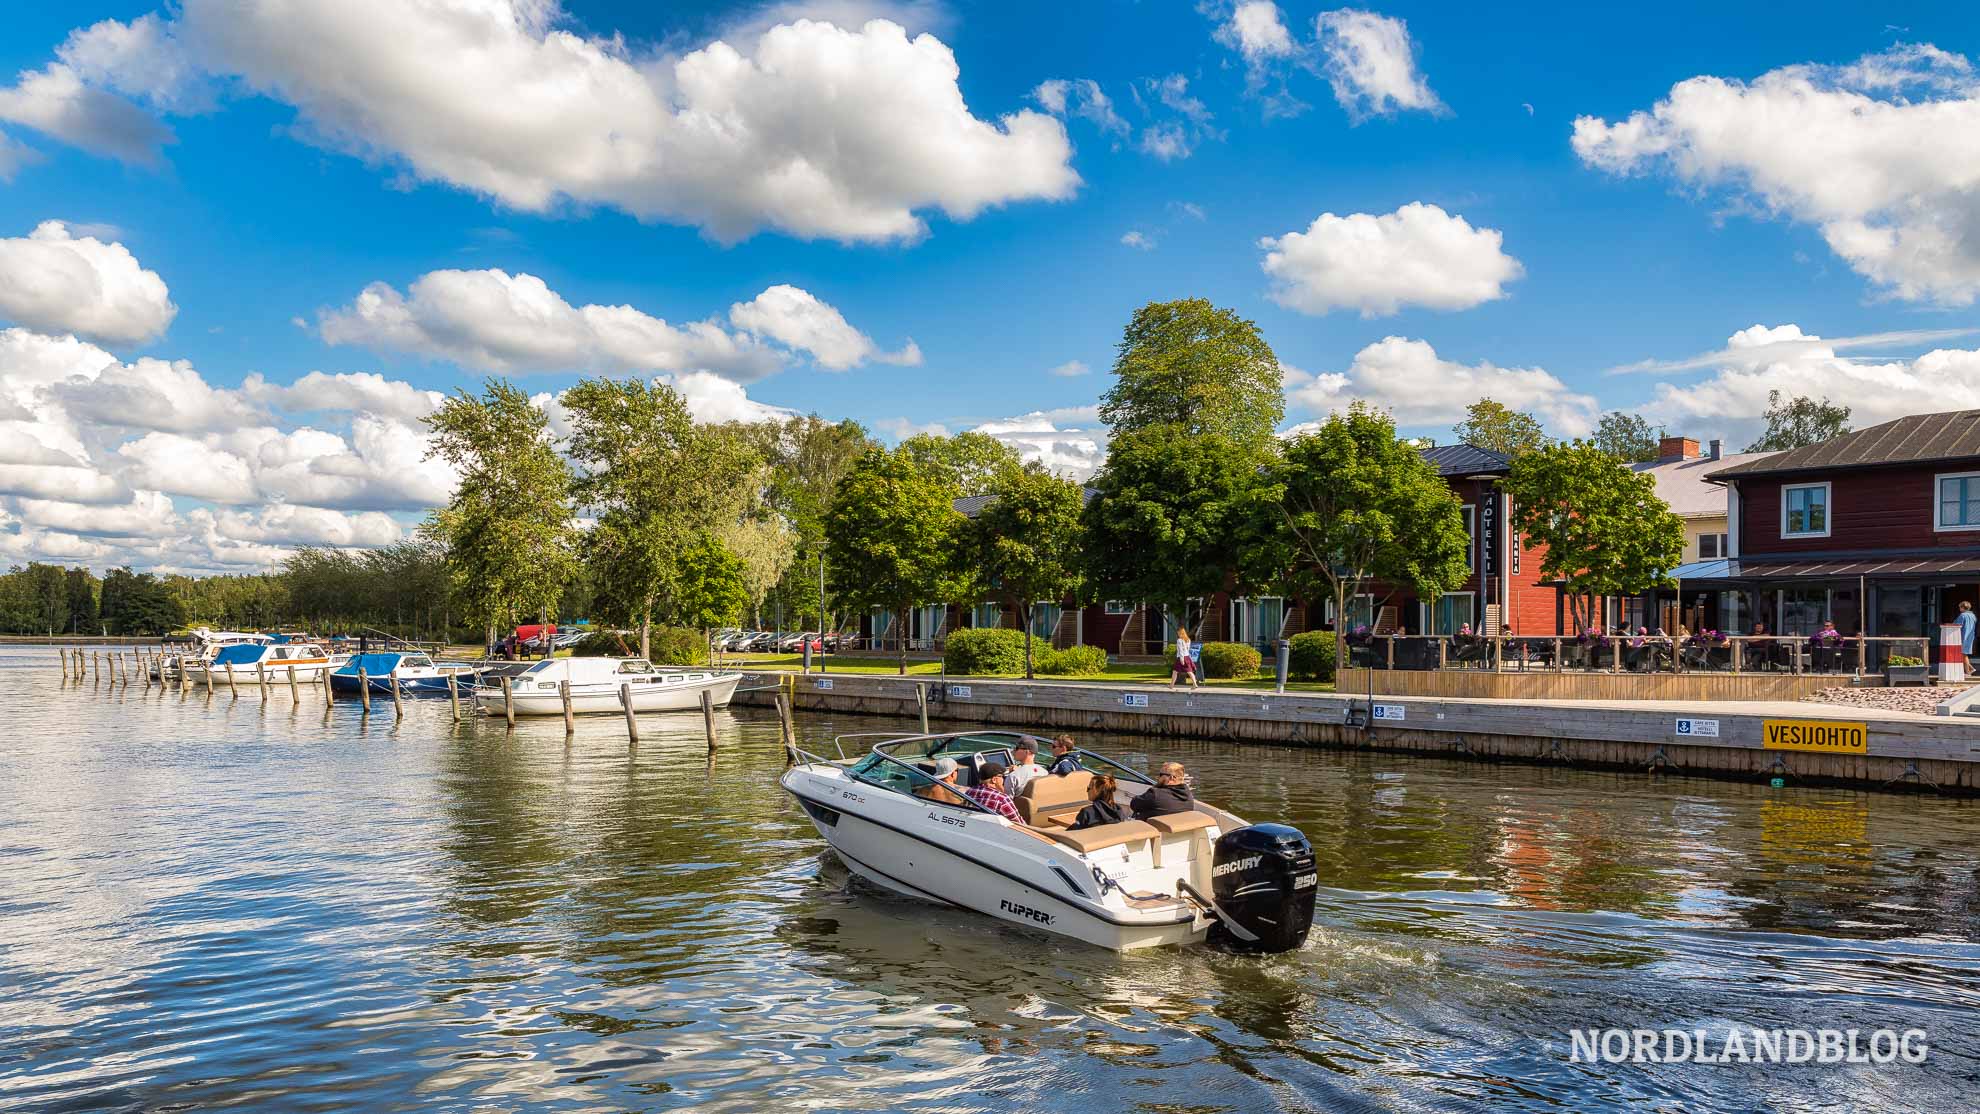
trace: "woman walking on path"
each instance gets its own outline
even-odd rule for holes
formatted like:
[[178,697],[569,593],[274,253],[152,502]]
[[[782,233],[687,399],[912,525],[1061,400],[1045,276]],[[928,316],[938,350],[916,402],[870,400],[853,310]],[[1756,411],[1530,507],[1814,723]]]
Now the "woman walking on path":
[[1181,679],[1186,677],[1191,688],[1197,687],[1196,664],[1191,652],[1191,641],[1186,628],[1178,628],[1175,645],[1175,658],[1172,662],[1171,687],[1176,687]]

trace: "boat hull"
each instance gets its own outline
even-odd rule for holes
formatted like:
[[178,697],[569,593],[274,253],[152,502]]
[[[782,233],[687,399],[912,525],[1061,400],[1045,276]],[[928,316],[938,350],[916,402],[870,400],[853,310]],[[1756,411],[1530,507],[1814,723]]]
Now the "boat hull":
[[[714,707],[726,707],[743,677],[739,673],[714,674],[706,680],[685,679],[669,684],[665,679],[629,681],[634,713],[674,712],[700,710],[703,691],[709,693]],[[524,678],[512,692],[516,716],[552,716],[563,714],[563,699],[553,683],[541,688]],[[624,711],[618,685],[582,684],[572,686],[571,703],[573,714],[615,713]],[[498,716],[506,714],[504,695],[500,688],[484,686],[473,689],[475,706],[483,715]]]
[[[287,685],[289,678],[289,668],[293,666],[296,683],[319,683],[325,671],[333,670],[341,663],[326,659],[306,660],[286,661],[276,665],[265,666],[259,670],[252,666],[236,666],[232,671],[232,683],[238,686],[259,685],[265,680],[270,685]],[[224,668],[210,669],[203,664],[194,664],[187,669],[192,685],[204,684],[206,677],[210,672],[214,685],[219,686],[229,684],[229,673]]]
[[[470,667],[458,670],[424,672],[414,675],[400,674],[399,681],[401,694],[445,695],[449,692],[448,678],[450,674],[455,677],[457,689],[465,697],[472,692],[481,672]],[[329,676],[332,690],[355,694],[361,689],[357,675],[336,671]],[[392,688],[390,675],[382,676],[366,676],[366,682],[374,693],[390,696]]]

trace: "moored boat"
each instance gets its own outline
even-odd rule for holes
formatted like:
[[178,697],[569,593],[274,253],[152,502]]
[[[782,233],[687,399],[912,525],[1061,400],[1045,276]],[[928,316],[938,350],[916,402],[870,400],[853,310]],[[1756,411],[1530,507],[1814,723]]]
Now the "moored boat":
[[269,644],[261,643],[242,643],[221,647],[210,660],[186,663],[185,667],[192,683],[204,683],[209,675],[215,685],[228,682],[239,685],[287,683],[291,677],[298,683],[317,683],[325,672],[342,664],[346,656],[328,654],[314,642]]
[[[621,712],[623,688],[635,713],[699,710],[703,691],[710,694],[714,707],[725,707],[742,678],[741,673],[656,667],[641,658],[570,657],[538,661],[510,677],[510,694],[516,715],[561,715],[563,709],[562,686],[568,683],[573,713]],[[504,715],[505,696],[498,676],[483,675],[473,693],[477,709],[486,715]]]
[[[1015,802],[1022,820],[1014,822],[953,789],[972,785],[975,770],[1009,761],[1012,745],[1031,737],[1014,732],[982,731],[892,738],[857,759],[830,760],[792,747],[792,764],[781,780],[840,859],[857,875],[895,893],[976,911],[1001,920],[1119,950],[1206,941],[1232,950],[1270,952],[1297,950],[1311,926],[1318,877],[1311,845],[1297,829],[1277,824],[1250,824],[1225,810],[1197,801],[1194,810],[1073,830],[1066,825],[1086,799],[1087,782],[1099,771],[1114,775],[1123,806],[1154,785],[1146,776],[1115,760],[1084,750],[1074,752],[1083,769],[1070,774],[1036,776],[1027,781]],[[941,785],[933,775],[944,759],[957,763],[957,782]]]
[[329,680],[333,690],[354,693],[360,691],[359,672],[363,670],[365,682],[376,693],[390,695],[395,670],[402,694],[446,694],[449,689],[449,678],[453,678],[459,692],[464,695],[469,693],[486,666],[477,663],[435,662],[429,654],[417,651],[386,651],[355,654],[331,671]]

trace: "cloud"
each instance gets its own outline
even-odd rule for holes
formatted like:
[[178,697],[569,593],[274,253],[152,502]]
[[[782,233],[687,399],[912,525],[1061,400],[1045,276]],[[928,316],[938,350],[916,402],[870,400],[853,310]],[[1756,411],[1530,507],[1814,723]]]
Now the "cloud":
[[797,416],[796,411],[751,400],[742,384],[707,373],[689,373],[662,379],[682,394],[690,412],[697,421],[711,424],[773,420],[781,421]]
[[189,362],[142,358],[130,364],[112,363],[93,376],[70,378],[49,388],[71,418],[100,426],[188,433],[227,430],[262,420],[266,415],[236,392],[211,387]]
[[1438,113],[1447,111],[1417,68],[1414,45],[1402,20],[1357,9],[1341,9],[1320,13],[1315,24],[1324,70],[1338,104],[1357,122],[1370,116],[1392,115],[1405,109]]
[[42,157],[39,153],[14,139],[4,133],[0,133],[0,183],[9,183],[22,168],[40,161]]
[[[642,219],[688,223],[727,243],[771,227],[801,238],[864,242],[910,241],[925,234],[928,211],[961,221],[1011,201],[1068,199],[1079,187],[1064,126],[1050,115],[1022,108],[991,121],[974,115],[963,100],[955,55],[941,40],[878,18],[852,28],[803,17],[680,54],[629,46],[624,37],[588,35],[552,0],[182,0],[176,19],[156,29],[203,77],[292,106],[298,117],[292,133],[316,145],[403,167],[408,177],[467,189],[519,210],[545,211],[567,202],[615,207]],[[105,88],[143,88],[169,110],[147,76],[153,51],[104,48],[87,85],[70,63],[56,62],[35,83],[0,92],[0,116],[132,161],[152,161],[169,135],[155,120]],[[99,43],[139,37],[98,24],[87,33]],[[846,14],[850,5],[812,11]]]
[[1715,432],[1751,434],[1761,429],[1771,390],[1787,397],[1825,398],[1851,408],[1851,424],[1858,428],[1910,414],[1980,408],[1980,350],[1935,349],[1913,358],[1856,359],[1838,355],[1838,345],[1788,324],[1773,327],[1756,325],[1732,335],[1716,373],[1705,381],[1684,387],[1662,382],[1641,413],[1674,428],[1709,424]]
[[1248,62],[1289,57],[1297,53],[1298,47],[1283,21],[1277,5],[1270,0],[1245,0],[1233,7],[1227,20],[1218,27],[1214,36],[1218,42],[1238,51]]
[[1771,330],[1757,325],[1734,335],[1727,347],[1694,356],[1671,360],[1650,359],[1606,369],[1605,374],[1667,373],[1725,366],[1752,366],[1865,347],[1906,346],[1959,338],[1980,333],[1980,328],[1899,330],[1835,338],[1825,338],[1803,335],[1797,326],[1784,326]]
[[[1143,87],[1160,105],[1175,114],[1173,118],[1157,121],[1144,128],[1139,145],[1143,152],[1163,161],[1171,161],[1189,157],[1201,142],[1220,135],[1211,125],[1213,116],[1202,101],[1188,94],[1188,80],[1183,74],[1170,74],[1165,77],[1144,80]],[[1147,112],[1147,103],[1137,91],[1136,98]]]
[[1055,472],[1077,480],[1089,479],[1105,461],[1107,430],[1099,424],[1098,407],[1089,405],[1038,411],[978,424],[972,431],[989,435],[1016,449],[1024,460],[1038,462]]
[[1153,250],[1158,245],[1153,237],[1138,230],[1131,230],[1120,236],[1120,244],[1143,251]]
[[1436,206],[1414,201],[1387,215],[1323,213],[1306,231],[1258,241],[1267,252],[1261,266],[1274,282],[1268,296],[1282,306],[1315,316],[1341,309],[1355,309],[1364,317],[1394,315],[1407,305],[1443,310],[1465,309],[1506,296],[1504,285],[1524,274],[1520,262],[1503,251],[1500,231],[1473,227],[1467,221]]
[[1401,426],[1450,425],[1462,419],[1468,405],[1489,396],[1513,409],[1532,411],[1558,436],[1583,437],[1593,430],[1600,408],[1593,396],[1571,392],[1560,379],[1540,368],[1504,368],[1486,362],[1470,365],[1442,359],[1428,342],[1391,336],[1362,348],[1344,373],[1309,374],[1290,369],[1285,375],[1288,403],[1322,414],[1343,408],[1352,400],[1362,399],[1391,411]]
[[904,417],[895,417],[875,420],[871,424],[875,430],[886,436],[893,438],[897,443],[910,437],[922,434],[946,437],[951,433],[948,426],[940,422],[916,423]]
[[157,273],[143,268],[122,243],[106,243],[89,234],[77,238],[62,221],[44,221],[25,238],[0,239],[0,316],[43,334],[69,333],[106,344],[138,344],[163,334],[178,309],[169,299],[167,286]]
[[1042,82],[1033,89],[1033,98],[1052,115],[1062,117],[1071,116],[1086,119],[1103,132],[1124,137],[1131,132],[1131,125],[1118,114],[1113,102],[1095,80],[1081,79],[1053,79]]
[[1077,377],[1089,374],[1092,370],[1085,362],[1077,360],[1071,360],[1049,369],[1048,374],[1058,377]]
[[733,325],[748,332],[770,338],[790,348],[809,353],[818,364],[832,370],[845,370],[875,360],[884,363],[912,366],[921,364],[922,354],[911,339],[898,352],[881,352],[871,339],[848,324],[840,312],[804,290],[784,284],[769,287],[750,302],[732,305],[729,316]]
[[1572,148],[1587,166],[1622,176],[1661,169],[1687,187],[1720,187],[1756,211],[1815,226],[1836,254],[1869,280],[1899,299],[1968,306],[1980,292],[1980,137],[1980,83],[1967,59],[1927,45],[1902,45],[1845,66],[1793,65],[1769,71],[1750,82],[1705,75],[1679,82],[1653,107],[1612,123],[1593,116],[1578,117],[1573,125]]
[[441,392],[416,388],[402,381],[388,380],[376,373],[326,373],[314,370],[287,386],[268,383],[260,374],[250,373],[242,384],[241,394],[262,405],[296,414],[316,412],[361,411],[415,422],[438,409],[446,396]]

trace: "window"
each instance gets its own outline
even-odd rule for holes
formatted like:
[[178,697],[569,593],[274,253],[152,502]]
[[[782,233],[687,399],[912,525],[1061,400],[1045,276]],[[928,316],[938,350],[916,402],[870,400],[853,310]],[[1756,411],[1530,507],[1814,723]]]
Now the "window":
[[1827,537],[1830,533],[1829,503],[1830,499],[1830,484],[1826,483],[1793,485],[1782,488],[1782,520],[1781,533],[1783,537]]
[[1980,530],[1980,473],[1941,474],[1936,478],[1937,496],[1935,515],[1935,529],[1943,531]]
[[1133,603],[1128,601],[1104,601],[1104,610],[1106,615],[1131,615],[1135,609]]
[[978,629],[987,629],[999,627],[1002,623],[1002,606],[996,603],[979,603],[972,609],[971,626]]
[[1059,604],[1049,601],[1036,601],[1033,606],[1032,612],[1031,631],[1034,638],[1050,639],[1054,636],[1061,619],[1062,609]]
[[1727,534],[1721,533],[1706,533],[1699,536],[1699,560],[1706,560],[1723,558],[1727,556]]
[[1425,633],[1435,635],[1455,635],[1463,624],[1475,623],[1475,594],[1470,592],[1441,594],[1433,603],[1422,603]]
[[1465,532],[1468,538],[1465,557],[1467,569],[1472,569],[1475,565],[1476,536],[1475,531],[1475,507],[1471,505],[1463,505],[1461,509]]
[[1282,630],[1284,610],[1282,598],[1266,597],[1257,600],[1233,599],[1230,603],[1230,641],[1265,646],[1277,640]]

